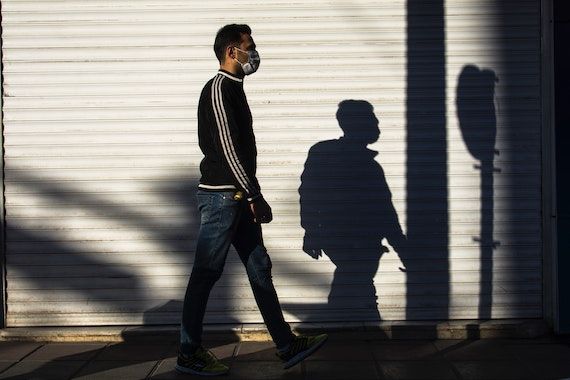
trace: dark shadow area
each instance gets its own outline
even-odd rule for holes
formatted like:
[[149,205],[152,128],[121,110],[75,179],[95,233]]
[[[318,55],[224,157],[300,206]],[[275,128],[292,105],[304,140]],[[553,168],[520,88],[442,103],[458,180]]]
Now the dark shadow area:
[[570,233],[570,197],[566,196],[570,191],[570,155],[565,151],[570,144],[570,70],[570,51],[567,46],[570,39],[570,3],[563,0],[554,0],[554,36],[555,114],[556,163],[557,223],[557,241],[558,247],[556,269],[558,277],[557,291],[558,313],[558,325],[561,333],[570,334],[570,278],[567,274],[570,269]]
[[[467,378],[490,379],[563,379],[570,375],[567,359],[570,346],[568,338],[548,336],[537,339],[478,339],[474,338],[437,340],[425,338],[384,340],[373,335],[363,338],[361,333],[352,334],[340,333],[331,335],[327,344],[299,365],[284,371],[281,364],[276,357],[271,342],[235,341],[231,337],[213,336],[207,345],[217,357],[230,367],[229,375],[222,378],[238,379],[314,379],[390,379],[401,378],[460,379]],[[54,379],[61,380],[99,374],[98,378],[121,379],[125,378],[184,379],[198,377],[178,374],[172,369],[175,357],[165,349],[164,340],[157,341],[121,343],[75,355],[61,355],[41,374],[36,372],[27,376],[17,375],[10,379]],[[106,359],[115,354],[114,361],[130,367],[131,376],[111,365]],[[127,362],[123,360],[134,352],[139,354],[140,359]],[[74,362],[83,367],[72,374],[68,364]],[[58,344],[49,344],[47,348],[53,353]],[[92,372],[91,368],[100,368],[99,372]],[[140,377],[134,377],[132,373],[138,373]]]
[[447,164],[446,99],[445,6],[444,0],[415,1],[407,0],[407,38],[406,143],[406,233],[408,241],[407,249],[400,253],[407,269],[407,287],[406,320],[445,320],[449,318],[449,293],[450,289],[449,258],[449,218]]
[[[495,1],[496,23],[502,27],[496,34],[498,50],[496,56],[501,66],[490,65],[501,79],[496,88],[497,137],[496,146],[501,151],[500,175],[495,172],[495,192],[494,197],[495,219],[495,237],[500,236],[500,252],[496,251],[493,270],[496,280],[506,277],[500,266],[508,265],[518,269],[512,275],[517,281],[509,286],[508,304],[499,302],[501,284],[496,283],[493,317],[506,314],[509,318],[545,318],[543,281],[550,281],[544,276],[543,265],[544,261],[543,238],[542,224],[544,211],[542,202],[543,160],[542,130],[541,89],[541,31],[540,2],[531,0],[526,2]],[[526,271],[519,270],[528,260],[534,261]],[[514,33],[522,27],[528,34]],[[527,78],[534,78],[530,86]],[[505,215],[509,218],[508,223],[504,223]],[[503,191],[508,185],[508,195]],[[498,160],[495,156],[495,166]]]
[[480,244],[480,285],[478,315],[480,319],[490,319],[493,302],[493,252],[499,243],[493,240],[494,217],[494,202],[493,175],[498,169],[494,169],[494,157],[500,153],[495,149],[497,130],[497,124],[495,108],[495,83],[499,80],[493,70],[481,69],[473,65],[467,65],[462,70],[458,80],[456,99],[457,111],[461,133],[466,146],[470,154],[481,163],[474,167],[481,171],[481,195],[480,236],[473,239]]
[[[353,320],[379,321],[381,317],[378,308],[374,279],[379,267],[379,260],[389,249],[381,244],[384,237],[397,251],[404,245],[405,237],[402,232],[382,167],[374,160],[378,153],[366,147],[380,138],[379,122],[370,103],[362,100],[345,100],[339,104],[336,116],[344,135],[338,139],[319,142],[310,149],[301,178],[300,194],[301,224],[305,231],[303,250],[316,260],[325,254],[336,266],[327,305],[328,320],[340,319],[350,311]],[[318,322],[327,320],[327,315],[319,316]]]

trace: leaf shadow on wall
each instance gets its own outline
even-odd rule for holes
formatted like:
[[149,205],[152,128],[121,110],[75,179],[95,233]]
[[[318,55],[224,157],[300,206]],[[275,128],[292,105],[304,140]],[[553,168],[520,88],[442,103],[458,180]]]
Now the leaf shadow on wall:
[[[370,102],[362,100],[345,100],[339,103],[336,117],[344,135],[337,139],[318,142],[310,149],[301,178],[300,194],[301,224],[305,231],[303,246],[303,251],[316,260],[325,254],[335,266],[327,305],[313,305],[313,311],[309,310],[307,305],[287,305],[287,310],[302,315],[304,320],[323,321],[341,320],[348,321],[376,321],[381,319],[374,282],[382,255],[389,249],[381,244],[384,237],[398,251],[405,243],[406,239],[402,232],[383,170],[375,159],[378,153],[366,147],[380,138],[379,121]],[[305,308],[305,315],[298,309]]]

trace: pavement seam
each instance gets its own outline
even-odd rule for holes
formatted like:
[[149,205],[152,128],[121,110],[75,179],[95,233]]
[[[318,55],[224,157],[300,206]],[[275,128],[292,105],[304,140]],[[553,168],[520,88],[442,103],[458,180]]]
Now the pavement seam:
[[158,360],[145,378],[146,379],[151,379],[155,374],[159,367],[163,362],[166,359],[161,359],[159,360]]
[[470,345],[476,344],[474,343],[481,340],[467,339],[466,340],[462,340],[455,345],[447,347],[441,350],[436,347],[440,353],[444,356],[448,353],[461,349]]
[[[381,380],[385,380],[386,379],[380,365],[379,361],[373,356],[373,360],[374,366],[376,372],[377,378]],[[370,345],[370,342],[369,343]]]
[[23,361],[25,359],[41,348],[45,346],[47,344],[40,344],[37,348],[31,351],[27,354],[21,358],[17,361],[13,363],[2,371],[0,371],[0,374],[7,372],[7,371]]
[[237,357],[239,353],[239,348],[241,345],[241,341],[237,341],[239,342],[236,342],[232,352],[232,354],[229,361],[230,369],[232,368],[234,363],[237,362]]
[[445,361],[449,366],[454,374],[458,380],[463,380],[463,376],[462,376],[460,371],[455,367],[454,363],[447,359],[444,359],[444,363]]
[[[433,341],[429,343],[434,347],[437,352],[432,356],[437,357],[448,365],[458,380],[463,380],[463,377],[461,373],[455,366],[452,361],[445,357],[445,353],[452,351],[457,349],[457,345],[448,347],[442,350],[441,351]],[[458,344],[461,348],[472,343],[472,340],[465,340]]]
[[232,364],[235,359],[236,361],[239,354],[241,348],[242,342],[243,341],[238,341],[235,347],[234,348],[232,356]]
[[108,343],[103,347],[99,348],[99,352],[98,352],[90,359],[85,361],[85,363],[76,370],[69,378],[70,379],[74,379],[78,374],[98,357],[108,346],[112,344],[113,343]]

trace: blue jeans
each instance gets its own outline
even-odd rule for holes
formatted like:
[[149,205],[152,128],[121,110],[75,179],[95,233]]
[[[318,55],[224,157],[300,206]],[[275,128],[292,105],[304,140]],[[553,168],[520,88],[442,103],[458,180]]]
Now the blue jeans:
[[256,302],[270,334],[277,347],[283,347],[290,343],[294,336],[289,325],[285,322],[271,276],[271,260],[263,244],[261,226],[254,222],[247,200],[234,201],[235,191],[212,192],[198,190],[197,197],[201,218],[201,223],[198,237],[194,264],[184,299],[180,339],[180,352],[190,354],[201,345],[202,325],[207,303],[211,289],[222,274],[230,244],[234,246],[246,269]]

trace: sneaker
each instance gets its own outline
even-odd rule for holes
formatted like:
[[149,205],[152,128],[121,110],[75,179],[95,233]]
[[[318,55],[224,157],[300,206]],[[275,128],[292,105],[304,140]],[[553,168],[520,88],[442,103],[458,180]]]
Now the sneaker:
[[291,343],[287,351],[283,352],[278,352],[277,355],[284,363],[284,369],[287,369],[297,364],[309,356],[322,346],[326,341],[329,335],[325,334],[322,334],[313,336],[305,335],[296,336],[294,340]]
[[194,354],[190,355],[186,355],[180,352],[178,354],[177,364],[176,364],[175,369],[180,372],[190,374],[208,376],[213,376],[222,375],[228,373],[229,367],[219,361],[212,352],[200,346]]

